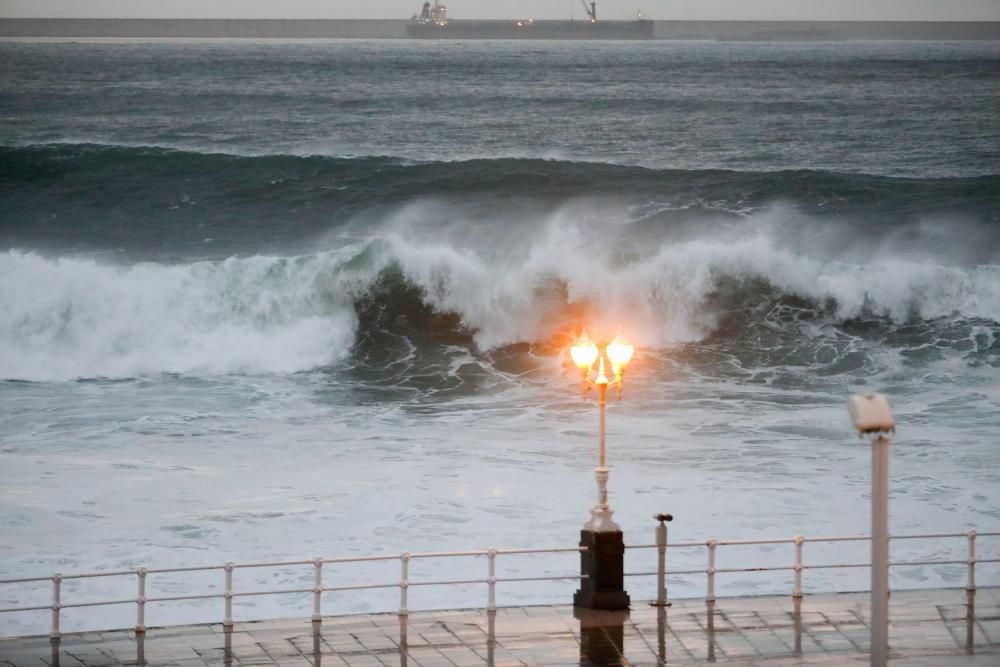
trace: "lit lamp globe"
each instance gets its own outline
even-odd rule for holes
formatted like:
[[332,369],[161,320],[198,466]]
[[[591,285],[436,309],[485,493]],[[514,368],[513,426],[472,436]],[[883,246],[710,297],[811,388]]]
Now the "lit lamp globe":
[[580,370],[585,383],[597,358],[599,353],[597,346],[584,331],[578,341],[572,346],[570,351],[573,362]]
[[607,355],[611,363],[617,384],[619,398],[621,397],[623,386],[623,380],[625,369],[632,358],[634,353],[634,347],[623,338],[618,335],[606,348]]

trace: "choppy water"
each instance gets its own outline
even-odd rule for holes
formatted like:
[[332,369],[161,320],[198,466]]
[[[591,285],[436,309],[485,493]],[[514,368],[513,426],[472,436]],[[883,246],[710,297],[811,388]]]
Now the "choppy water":
[[[640,346],[622,401],[608,415],[612,503],[629,542],[651,541],[653,511],[673,511],[677,539],[866,532],[869,451],[851,435],[843,403],[851,392],[878,390],[890,395],[901,428],[893,450],[892,528],[898,533],[1000,527],[1000,114],[1000,47],[994,44],[426,43],[388,42],[242,43],[5,43],[0,44],[0,384],[0,575],[380,552],[572,544],[592,502],[596,410],[580,401],[564,347],[581,325],[602,336],[621,329]],[[964,567],[899,569],[894,586],[955,585]],[[784,576],[732,575],[718,584],[722,594],[785,591]],[[502,589],[501,603],[568,600],[571,583]],[[865,571],[809,571],[805,582],[817,590],[865,588]],[[218,619],[218,603],[151,609],[149,623]],[[479,604],[482,591],[418,590],[414,606]],[[331,611],[392,608],[393,596],[350,594],[329,601]],[[67,613],[68,626],[130,623],[129,610]],[[259,598],[255,615],[300,615],[307,600]],[[893,547],[899,557],[958,554],[959,541]],[[306,570],[244,579],[250,589],[310,579]],[[572,573],[573,558],[553,557],[510,567]],[[809,547],[825,560],[863,560],[864,549]],[[11,633],[42,629],[44,618],[0,618]],[[673,594],[697,595],[701,580],[673,581]],[[3,604],[25,603],[31,591],[5,590]],[[780,548],[751,557],[774,563],[792,557]],[[634,598],[651,594],[649,582],[631,581]],[[672,562],[696,567],[702,556],[694,551]],[[99,580],[81,592],[108,592],[112,584]],[[999,581],[984,564],[981,581]]]

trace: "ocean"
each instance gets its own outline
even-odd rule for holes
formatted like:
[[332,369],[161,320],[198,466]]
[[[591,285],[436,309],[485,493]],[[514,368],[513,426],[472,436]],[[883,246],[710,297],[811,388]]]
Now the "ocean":
[[[671,540],[866,534],[869,520],[870,448],[853,433],[844,404],[852,392],[886,393],[899,423],[891,458],[891,531],[898,533],[1000,528],[1000,43],[736,43],[732,42],[548,43],[361,41],[64,41],[0,43],[0,579],[95,570],[494,547],[573,546],[595,500],[597,408],[584,400],[565,349],[581,328],[605,339],[621,332],[638,346],[620,401],[608,406],[609,497],[628,544],[653,542],[654,512],[672,512]],[[570,602],[573,581],[500,585],[499,604]],[[791,572],[718,575],[719,595],[788,592]],[[309,595],[240,598],[236,617],[308,616]],[[964,565],[897,568],[893,587],[964,586]],[[412,608],[485,605],[481,586],[412,589]],[[221,620],[220,600],[150,606],[149,624]],[[241,590],[311,585],[311,568],[239,571]],[[134,608],[65,609],[63,629],[131,625]],[[327,612],[392,610],[398,593],[354,591],[326,597]],[[573,554],[499,559],[502,574],[574,573]],[[805,590],[864,590],[868,570],[807,570]],[[792,562],[791,546],[719,551],[719,568]],[[896,542],[893,558],[964,558],[963,540]],[[151,595],[221,587],[221,573],[150,580]],[[865,544],[806,545],[806,562],[864,562]],[[64,596],[134,595],[134,580],[66,582]],[[326,568],[330,586],[397,578],[390,569]],[[45,585],[0,588],[0,607],[49,602]],[[0,616],[4,635],[46,631],[47,612]],[[483,576],[485,562],[428,563],[417,576]],[[671,596],[704,595],[704,578],[670,578]],[[703,566],[703,550],[670,553],[671,568]],[[656,560],[649,552],[628,552],[627,571],[649,571]],[[652,579],[629,578],[633,600],[654,595]],[[982,564],[979,585],[1000,583],[998,569]],[[980,557],[998,552],[984,537]]]

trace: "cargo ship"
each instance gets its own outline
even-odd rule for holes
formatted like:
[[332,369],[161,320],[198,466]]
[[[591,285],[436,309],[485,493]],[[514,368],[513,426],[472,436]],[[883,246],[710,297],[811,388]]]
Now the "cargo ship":
[[430,0],[426,0],[420,13],[412,17],[406,28],[408,37],[424,39],[527,39],[551,40],[555,39],[578,40],[654,40],[654,21],[643,18],[640,12],[634,21],[598,21],[596,3],[581,0],[586,14],[586,19],[576,20],[537,20],[529,19],[507,20],[453,20],[448,17],[448,9],[437,0],[432,5]]

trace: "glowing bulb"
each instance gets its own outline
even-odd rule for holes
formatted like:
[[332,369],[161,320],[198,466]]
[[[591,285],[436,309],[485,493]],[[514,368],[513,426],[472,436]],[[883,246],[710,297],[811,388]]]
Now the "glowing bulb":
[[595,343],[590,339],[585,330],[578,341],[572,346],[570,351],[573,362],[585,375],[589,373],[598,356],[598,349]]
[[608,357],[612,364],[614,374],[617,386],[617,390],[619,401],[622,397],[624,373],[627,365],[632,358],[634,351],[634,347],[619,335],[607,346],[606,350]]
[[615,370],[616,375],[623,371],[632,358],[635,348],[620,336],[617,336],[607,347],[607,355]]

